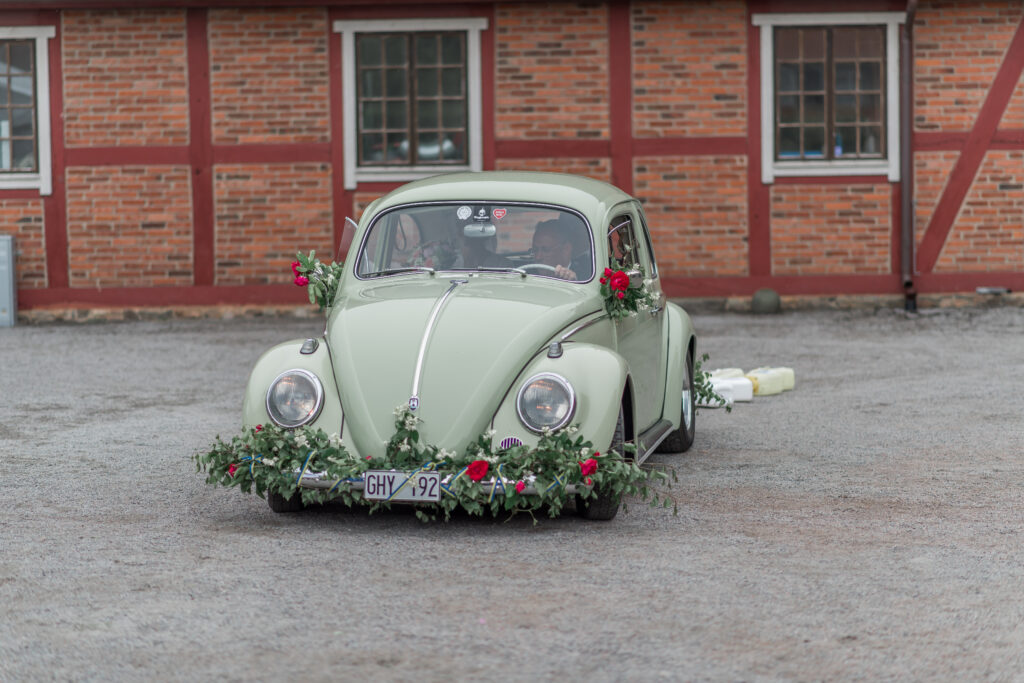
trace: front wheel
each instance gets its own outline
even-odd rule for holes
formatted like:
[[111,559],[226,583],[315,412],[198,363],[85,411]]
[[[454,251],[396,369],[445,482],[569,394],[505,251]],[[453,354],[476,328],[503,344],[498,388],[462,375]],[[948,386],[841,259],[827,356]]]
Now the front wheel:
[[[616,516],[620,506],[620,497],[615,495],[598,490],[595,495],[583,500],[582,496],[576,496],[576,507],[578,515],[591,520],[611,520]],[[625,441],[624,414],[621,405],[614,434],[609,449],[620,454],[624,453],[623,446]]]
[[268,491],[266,497],[269,507],[276,513],[287,513],[296,512],[305,508],[299,491],[295,491],[290,498],[286,498],[279,493]]
[[656,451],[666,453],[678,453],[688,451],[693,444],[695,437],[695,399],[694,359],[692,353],[688,353],[683,382],[681,412],[679,428],[670,433],[659,446]]

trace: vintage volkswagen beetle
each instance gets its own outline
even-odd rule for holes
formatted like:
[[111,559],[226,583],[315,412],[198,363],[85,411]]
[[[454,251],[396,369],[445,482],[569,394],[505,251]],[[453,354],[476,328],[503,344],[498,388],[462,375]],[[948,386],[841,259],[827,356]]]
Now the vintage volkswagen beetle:
[[[249,382],[243,408],[246,427],[271,423],[288,429],[308,425],[339,434],[348,451],[364,456],[382,451],[394,428],[393,407],[406,403],[422,421],[422,437],[439,446],[458,451],[482,433],[492,433],[496,448],[536,443],[541,433],[574,424],[597,446],[622,452],[623,442],[636,444],[635,456],[640,462],[657,448],[672,452],[686,451],[694,440],[694,330],[687,312],[665,300],[640,202],[612,186],[589,178],[547,173],[485,172],[443,175],[405,185],[367,206],[358,225],[322,338],[281,343],[259,358]],[[617,320],[608,315],[599,280],[606,267],[631,275],[631,286],[648,288],[650,307]],[[583,516],[607,520],[615,515],[620,502],[599,496],[580,506]],[[301,500],[268,492],[269,506],[279,512],[301,508]],[[302,486],[318,486],[317,481],[303,479]]]

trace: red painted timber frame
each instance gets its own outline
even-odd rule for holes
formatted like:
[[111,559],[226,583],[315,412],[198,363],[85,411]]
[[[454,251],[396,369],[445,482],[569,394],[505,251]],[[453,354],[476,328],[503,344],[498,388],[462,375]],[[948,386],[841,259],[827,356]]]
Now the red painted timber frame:
[[[747,157],[748,239],[748,277],[665,278],[664,287],[671,296],[738,296],[766,286],[790,295],[901,294],[899,252],[901,184],[892,184],[892,272],[880,275],[811,276],[772,276],[771,269],[770,187],[760,181],[760,83],[748,77],[748,136],[637,138],[632,131],[632,33],[629,1],[612,0],[608,7],[610,137],[606,140],[528,140],[495,138],[495,9],[491,0],[439,1],[429,8],[389,4],[389,0],[327,0],[328,16],[331,142],[318,144],[213,145],[211,108],[206,3],[174,0],[52,3],[53,7],[94,8],[160,6],[186,8],[191,142],[186,146],[68,148],[64,147],[60,18],[56,11],[38,9],[42,3],[10,0],[2,14],[4,25],[55,25],[58,36],[49,42],[51,118],[53,142],[53,194],[42,198],[44,208],[47,288],[18,291],[20,307],[169,306],[204,304],[274,305],[301,304],[305,297],[291,285],[224,287],[215,285],[213,169],[218,163],[263,163],[309,161],[332,163],[333,241],[341,253],[346,252],[344,218],[353,214],[356,191],[344,190],[340,42],[331,27],[335,19],[437,16],[484,16],[490,21],[482,35],[483,137],[484,168],[494,169],[497,159],[568,158],[610,158],[613,183],[632,193],[634,163],[649,156],[729,155]],[[190,166],[192,178],[194,287],[99,289],[69,288],[65,185],[65,169],[70,165],[93,166],[159,164]],[[916,287],[921,293],[968,290],[986,283],[1024,290],[1024,272],[938,274],[931,272],[987,149],[1024,150],[1024,129],[997,128],[1024,65],[1024,23],[1022,19],[975,123],[969,132],[916,132],[912,138],[914,151],[950,150],[962,152],[920,246]],[[776,11],[807,11],[807,4],[798,0],[749,0],[748,13]],[[777,183],[840,184],[888,182],[884,177],[780,178]],[[760,73],[759,30],[747,21],[747,74]],[[384,193],[400,183],[371,183],[358,186],[359,193]],[[38,192],[21,190],[0,192],[0,199],[39,199]],[[902,0],[882,0],[875,9],[903,10]],[[842,0],[832,9],[864,10],[862,2]],[[246,2],[226,0],[217,6],[249,6]],[[309,3],[280,0],[278,6],[305,6]]]

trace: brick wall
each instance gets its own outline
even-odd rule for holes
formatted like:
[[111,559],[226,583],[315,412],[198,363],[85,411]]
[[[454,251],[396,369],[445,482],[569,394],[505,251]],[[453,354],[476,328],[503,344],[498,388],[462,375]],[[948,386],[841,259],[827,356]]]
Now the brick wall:
[[1018,0],[988,1],[984,3],[967,3],[950,0],[926,0],[920,5],[915,26],[915,126],[917,130],[963,131],[971,128],[1014,33],[1024,14],[1024,5]]
[[214,142],[224,144],[282,142],[325,142],[330,137],[327,15],[324,9],[247,10],[211,10],[209,14],[209,31]]
[[193,284],[192,230],[190,173],[188,167],[114,167],[82,168],[74,167],[67,170],[67,218],[70,285],[76,287],[186,286]]
[[891,190],[887,183],[874,184],[836,185],[774,185],[771,191],[772,274],[779,275],[885,274],[891,271],[890,249],[891,237]]
[[66,145],[71,146],[159,145],[185,145],[189,140],[185,11],[117,11],[63,12],[62,57],[64,81]]
[[992,271],[1024,270],[1024,151],[989,151],[979,171],[936,265],[936,272]]
[[496,170],[514,170],[563,173],[586,176],[609,183],[611,179],[611,160],[606,158],[547,158],[545,159],[499,159],[496,163]]
[[218,286],[291,282],[293,276],[289,266],[298,251],[307,252],[314,249],[322,260],[333,259],[333,228],[330,165],[306,163],[302,164],[218,165],[215,170],[215,281]]
[[496,15],[496,77],[495,81],[496,137],[503,138],[609,138],[608,95],[608,8],[602,4],[549,3],[498,4]]
[[747,235],[748,231],[746,173],[746,157],[695,156],[679,158],[646,158],[636,160],[634,168],[634,188],[636,196],[642,198],[662,277],[740,276],[748,273]]
[[33,289],[47,287],[44,220],[42,202],[38,200],[0,200],[0,234],[14,236],[16,289]]
[[633,71],[634,133],[641,137],[746,135],[746,6],[742,0],[703,0],[698,2],[638,2],[633,5]]
[[915,193],[915,242],[920,243],[948,181],[953,168],[959,157],[959,152],[944,151],[942,152],[918,152],[914,154],[915,169],[914,173]]
[[1001,121],[1001,127],[1019,129],[1024,128],[1024,75],[1023,73],[1018,83],[1013,96],[1009,103]]

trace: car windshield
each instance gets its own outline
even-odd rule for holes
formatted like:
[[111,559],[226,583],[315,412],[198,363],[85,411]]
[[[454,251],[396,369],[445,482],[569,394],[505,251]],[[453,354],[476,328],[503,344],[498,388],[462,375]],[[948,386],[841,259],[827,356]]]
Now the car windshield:
[[400,207],[377,217],[369,229],[359,252],[356,273],[361,278],[376,277],[403,272],[439,270],[511,271],[578,282],[591,281],[594,271],[593,242],[590,227],[579,214],[558,207],[501,203],[461,202]]

